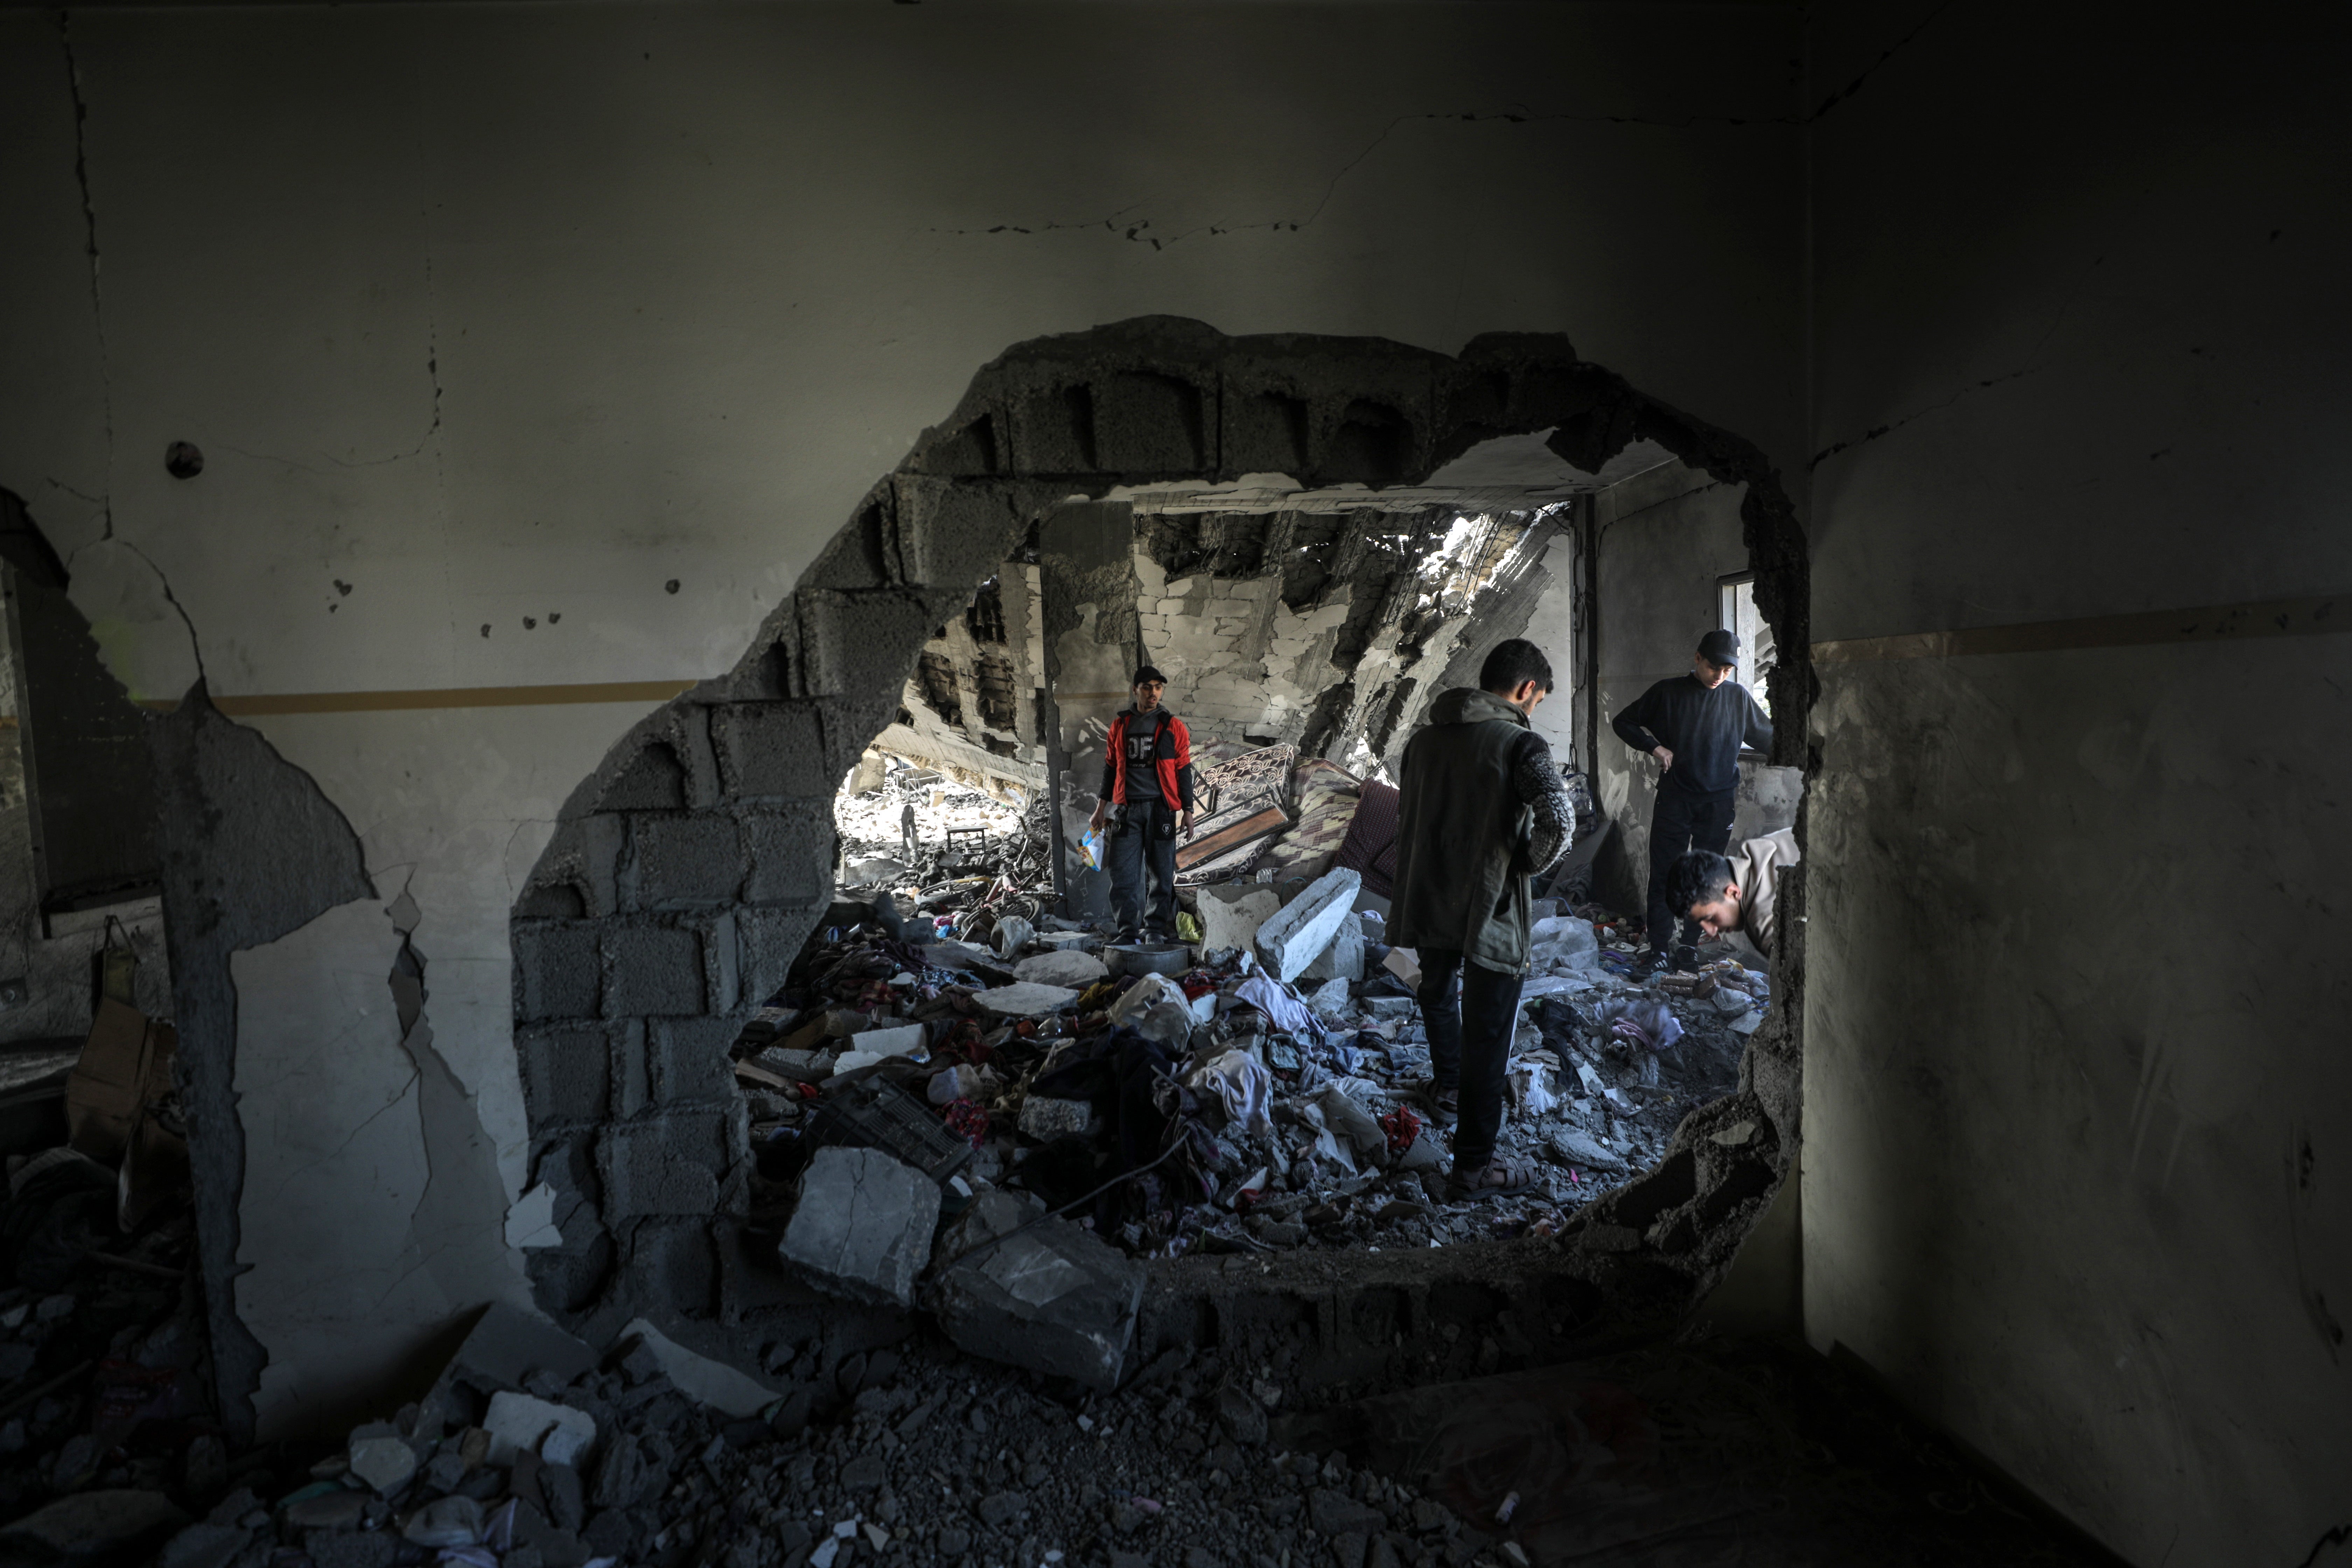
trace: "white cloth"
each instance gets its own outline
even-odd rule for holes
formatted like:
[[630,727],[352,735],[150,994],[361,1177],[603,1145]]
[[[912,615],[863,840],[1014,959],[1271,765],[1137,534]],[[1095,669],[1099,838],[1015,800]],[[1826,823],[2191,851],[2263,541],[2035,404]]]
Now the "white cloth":
[[1271,1074],[1245,1050],[1229,1050],[1195,1069],[1186,1079],[1187,1088],[1214,1089],[1223,1106],[1230,1122],[1245,1133],[1271,1131],[1268,1110],[1272,1086]]
[[1243,982],[1234,993],[1236,999],[1263,1010],[1278,1029],[1318,1040],[1322,1032],[1312,1014],[1290,988],[1262,973]]

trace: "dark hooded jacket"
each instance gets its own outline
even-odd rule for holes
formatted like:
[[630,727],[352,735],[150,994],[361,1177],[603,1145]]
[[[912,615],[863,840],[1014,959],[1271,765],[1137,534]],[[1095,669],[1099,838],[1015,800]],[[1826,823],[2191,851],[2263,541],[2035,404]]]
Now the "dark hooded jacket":
[[1403,751],[1390,941],[1403,946],[1460,952],[1483,969],[1523,973],[1529,952],[1532,814],[1514,782],[1521,751],[1540,743],[1526,716],[1500,696],[1466,687],[1443,692]]

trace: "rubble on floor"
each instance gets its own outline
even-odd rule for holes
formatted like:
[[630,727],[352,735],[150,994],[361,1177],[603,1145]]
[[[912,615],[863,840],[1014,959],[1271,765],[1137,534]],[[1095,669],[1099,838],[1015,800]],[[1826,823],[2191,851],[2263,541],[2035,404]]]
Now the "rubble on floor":
[[[756,1152],[749,1223],[803,1280],[830,1295],[928,1308],[955,1342],[1040,1371],[1109,1387],[1118,1377],[1134,1279],[1116,1260],[1318,1248],[1416,1248],[1563,1230],[1572,1213],[1653,1165],[1686,1112],[1736,1089],[1743,1037],[1766,1001],[1765,977],[1721,956],[1696,973],[1635,980],[1615,916],[1538,900],[1532,969],[1509,1058],[1502,1154],[1533,1165],[1536,1185],[1504,1200],[1449,1200],[1450,1131],[1434,1106],[1427,1034],[1412,993],[1415,956],[1383,941],[1388,843],[1365,839],[1363,809],[1324,825],[1322,850],[1293,859],[1280,838],[1258,841],[1250,857],[1292,868],[1181,889],[1190,944],[1171,946],[1174,973],[1120,972],[1144,960],[1092,928],[1046,913],[1046,892],[1003,870],[908,889],[888,919],[822,929],[732,1049]],[[1252,808],[1294,772],[1286,746],[1214,762],[1203,773],[1213,795]],[[1360,802],[1374,789],[1320,762],[1303,766],[1313,793]]]
[[169,1021],[151,1019],[130,1005],[135,958],[110,942],[97,966],[103,985],[89,1034],[60,1077],[54,1048],[0,1049],[0,1077],[59,1095],[61,1117],[16,1121],[11,1131],[36,1134],[7,1155],[6,1206],[0,1215],[0,1561],[89,1562],[145,1548],[187,1518],[173,1500],[226,1480],[228,1458],[214,1412],[199,1292],[191,1274],[194,1244],[184,1119],[172,1067],[175,1038]]
[[[839,1329],[765,1347],[774,1394],[742,1415],[702,1393],[715,1370],[752,1380],[635,1324],[572,1375],[536,1367],[501,1376],[463,1351],[425,1401],[360,1427],[324,1455],[290,1454],[175,1502],[155,1489],[81,1493],[0,1531],[0,1552],[139,1535],[164,1568],[861,1568],[890,1563],[1082,1568],[1525,1568],[1531,1563],[1665,1551],[1677,1562],[2077,1563],[2086,1560],[1993,1499],[1966,1464],[1818,1358],[1767,1347],[1685,1342],[1464,1382],[1378,1388],[1345,1403],[1316,1380],[1309,1331],[1295,1325],[1220,1351],[1167,1350],[1111,1391],[971,1360],[927,1332],[890,1341]],[[499,1451],[478,1414],[505,1395],[530,1396],[593,1427],[586,1448]],[[353,1461],[391,1434],[411,1455],[401,1479],[373,1479]]]
[[[133,1529],[163,1568],[391,1568],[434,1562],[470,1568],[610,1568],[624,1562],[668,1568],[856,1568],[877,1563],[1242,1568],[1315,1560],[1329,1541],[1349,1563],[1371,1562],[1493,1568],[1515,1563],[1499,1527],[1475,1528],[1433,1500],[1349,1464],[1343,1453],[1291,1453],[1268,1441],[1269,1417],[1295,1405],[1304,1333],[1273,1343],[1251,1363],[1171,1350],[1111,1390],[972,1362],[929,1335],[878,1346],[811,1339],[768,1347],[777,1389],[749,1415],[733,1414],[704,1391],[714,1371],[751,1379],[633,1323],[602,1356],[574,1340],[557,1371],[473,1353],[483,1337],[567,1335],[507,1309],[492,1308],[424,1401],[354,1429],[344,1444],[305,1466],[241,1471],[239,1485],[176,1492],[185,1510],[158,1489],[81,1494],[0,1531],[0,1543],[87,1540],[98,1514],[112,1513],[116,1545]],[[562,1414],[537,1446],[503,1447],[485,1422],[501,1401],[525,1401]],[[576,1426],[585,1442],[555,1441]]]

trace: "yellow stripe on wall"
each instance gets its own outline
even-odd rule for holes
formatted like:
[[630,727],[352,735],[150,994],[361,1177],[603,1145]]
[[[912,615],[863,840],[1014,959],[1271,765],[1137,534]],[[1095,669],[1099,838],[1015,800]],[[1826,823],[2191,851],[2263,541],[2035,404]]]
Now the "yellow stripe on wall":
[[1823,664],[2200,642],[2218,642],[2352,631],[2352,596],[2324,595],[2231,605],[1814,643],[1811,650],[1814,662]]

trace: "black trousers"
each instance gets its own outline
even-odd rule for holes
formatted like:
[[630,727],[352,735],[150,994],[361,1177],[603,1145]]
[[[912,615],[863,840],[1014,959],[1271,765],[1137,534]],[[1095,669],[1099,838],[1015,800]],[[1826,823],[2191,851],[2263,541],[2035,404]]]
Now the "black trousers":
[[1459,1090],[1459,1118],[1453,1140],[1454,1169],[1466,1174],[1483,1169],[1493,1157],[1500,1129],[1508,1053],[1517,1019],[1522,983],[1520,974],[1497,973],[1465,962],[1461,952],[1422,948],[1417,952],[1423,975],[1415,994],[1427,1033],[1436,1089]]
[[1667,878],[1675,860],[1687,850],[1701,849],[1721,854],[1727,848],[1736,806],[1735,791],[1701,795],[1666,786],[1658,793],[1649,842],[1648,934],[1654,951],[1669,952],[1680,925],[1685,944],[1696,945],[1700,933],[1685,910],[1672,910],[1667,896]]
[[1113,912],[1122,936],[1132,938],[1147,935],[1173,942],[1176,933],[1175,859],[1176,846],[1175,816],[1162,801],[1133,802],[1122,808],[1117,826],[1108,837],[1108,868],[1112,884]]

